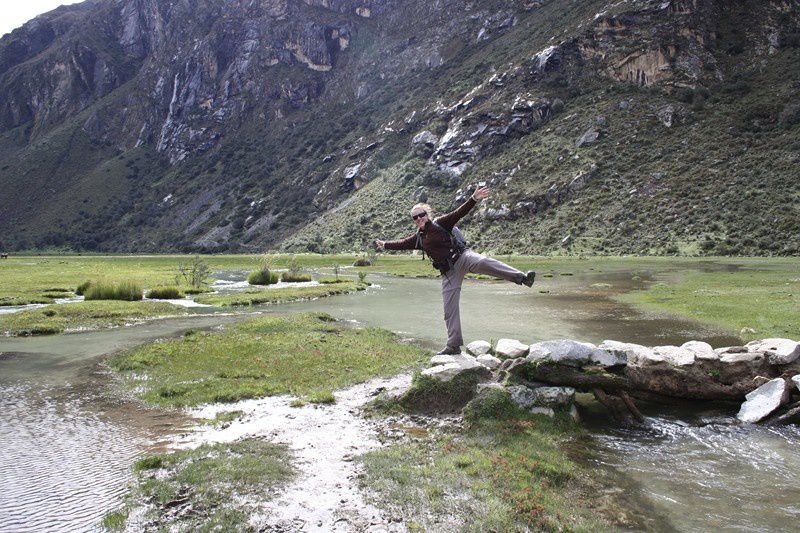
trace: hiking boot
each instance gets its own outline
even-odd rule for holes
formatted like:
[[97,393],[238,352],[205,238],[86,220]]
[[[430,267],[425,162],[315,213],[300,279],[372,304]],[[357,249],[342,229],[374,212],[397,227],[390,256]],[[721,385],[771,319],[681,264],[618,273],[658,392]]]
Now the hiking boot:
[[521,283],[531,288],[534,283],[535,277],[535,272],[533,271],[528,271],[523,278]]
[[457,355],[461,353],[460,346],[458,347],[447,345],[444,349],[440,350],[436,355]]

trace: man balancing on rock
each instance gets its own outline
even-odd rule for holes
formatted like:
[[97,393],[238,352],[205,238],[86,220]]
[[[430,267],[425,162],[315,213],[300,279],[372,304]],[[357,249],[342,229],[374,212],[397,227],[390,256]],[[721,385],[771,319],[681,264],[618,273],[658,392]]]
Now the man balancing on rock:
[[447,346],[437,354],[458,354],[463,341],[460,319],[459,302],[463,279],[468,272],[488,275],[531,287],[535,278],[535,272],[530,271],[526,274],[497,260],[472,251],[466,245],[456,223],[462,218],[480,201],[488,197],[490,191],[488,187],[479,186],[467,201],[451,213],[432,219],[432,208],[427,204],[421,203],[414,205],[411,211],[411,217],[417,227],[417,232],[402,240],[389,241],[375,240],[378,249],[397,250],[407,250],[420,249],[429,256],[433,264],[442,274],[442,294],[444,306],[444,317],[448,333]]

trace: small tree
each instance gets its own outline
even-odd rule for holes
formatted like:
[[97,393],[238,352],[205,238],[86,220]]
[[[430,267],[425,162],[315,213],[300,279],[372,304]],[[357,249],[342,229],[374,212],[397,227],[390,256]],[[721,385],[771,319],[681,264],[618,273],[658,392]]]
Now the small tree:
[[198,289],[204,285],[211,274],[210,268],[199,256],[195,256],[190,263],[186,264],[182,263],[178,264],[178,272],[175,276],[176,284],[180,285],[183,282],[193,288]]

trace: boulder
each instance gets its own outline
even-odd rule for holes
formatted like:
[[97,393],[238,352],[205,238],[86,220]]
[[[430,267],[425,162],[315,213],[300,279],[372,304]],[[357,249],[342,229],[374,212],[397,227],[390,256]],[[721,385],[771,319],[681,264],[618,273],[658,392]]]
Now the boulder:
[[495,353],[498,357],[507,359],[523,357],[529,353],[529,346],[524,344],[517,340],[513,339],[504,339],[499,340],[495,348]]
[[555,412],[552,408],[548,407],[533,407],[528,410],[532,414],[541,414],[553,418],[555,417]]
[[576,141],[575,145],[579,148],[583,146],[592,144],[596,142],[600,136],[599,132],[592,128],[590,128],[578,139]]
[[782,378],[777,378],[772,380],[746,395],[746,400],[742,405],[737,417],[740,421],[752,423],[758,422],[764,419],[790,399],[790,388],[786,380]]
[[412,141],[412,145],[429,145],[432,149],[439,141],[438,137],[429,131],[423,130],[413,137]]
[[433,378],[443,382],[449,381],[462,372],[462,367],[457,363],[454,362],[435,366],[422,371],[421,374],[425,376]]
[[570,387],[541,387],[533,389],[526,386],[517,385],[506,387],[509,393],[512,401],[522,409],[530,410],[535,407],[541,407],[554,409],[567,408],[573,404],[575,393],[575,389]]
[[663,362],[662,358],[656,357],[651,349],[641,345],[610,340],[606,340],[598,346],[599,349],[609,352],[620,360],[624,358],[627,364],[642,366]]
[[451,355],[435,355],[430,359],[430,363],[432,366],[441,365],[452,363],[456,362],[455,358]]
[[491,345],[488,341],[478,340],[470,343],[466,346],[466,351],[470,354],[476,356],[487,354],[491,352]]
[[[454,378],[458,374],[476,369],[486,370],[485,366],[478,363],[474,357],[464,354],[455,355],[435,356],[431,359],[432,363],[437,365],[422,371],[422,375],[434,378],[443,381],[448,381]],[[433,363],[434,360],[442,362]]]
[[759,340],[749,342],[746,346],[748,351],[759,352],[764,352],[768,357],[770,364],[777,365],[782,365],[791,364],[800,357],[800,343],[794,341],[789,339],[775,338]]
[[654,354],[658,357],[662,357],[664,361],[673,366],[689,366],[695,363],[695,356],[693,352],[687,349],[675,346],[657,346],[653,348]]
[[710,344],[699,341],[689,341],[680,346],[680,347],[693,353],[696,359],[701,360],[709,360],[714,361],[719,359],[719,355],[713,349]]
[[533,344],[530,348],[529,360],[547,360],[552,362],[574,366],[582,366],[589,363],[593,355],[597,358],[602,358],[601,354],[595,354],[598,350],[596,346],[590,343],[585,343],[572,340],[557,340],[553,341],[546,341]]
[[485,354],[477,357],[477,362],[484,366],[490,370],[495,370],[500,366],[502,362],[500,359],[489,354]]
[[794,383],[798,390],[799,392],[800,390],[800,375],[796,375],[791,378],[793,383]]
[[762,360],[766,357],[763,352],[730,352],[728,353],[723,353],[720,357],[720,361],[725,364],[750,363]]

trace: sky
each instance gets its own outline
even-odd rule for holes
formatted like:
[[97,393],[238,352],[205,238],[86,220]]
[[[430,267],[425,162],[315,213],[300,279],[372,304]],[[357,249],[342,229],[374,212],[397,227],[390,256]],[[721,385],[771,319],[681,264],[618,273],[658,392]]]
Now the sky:
[[4,35],[21,26],[26,22],[38,15],[52,10],[61,5],[73,4],[84,0],[0,0],[0,12],[2,12],[2,17],[0,17],[0,36]]

